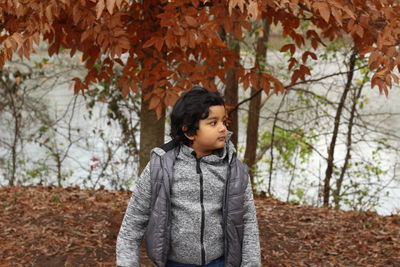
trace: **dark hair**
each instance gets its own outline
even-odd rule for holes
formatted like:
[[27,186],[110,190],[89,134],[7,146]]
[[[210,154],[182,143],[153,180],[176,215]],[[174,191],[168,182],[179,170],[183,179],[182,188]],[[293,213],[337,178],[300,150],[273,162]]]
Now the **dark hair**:
[[[170,135],[175,142],[181,144],[191,145],[191,141],[186,137],[184,133],[190,136],[196,135],[196,133],[199,127],[199,121],[208,117],[209,113],[209,107],[211,106],[224,105],[224,101],[221,95],[217,92],[211,92],[200,86],[195,86],[189,91],[184,93],[177,101],[173,108],[171,115],[171,130]],[[181,128],[186,127],[186,132]]]

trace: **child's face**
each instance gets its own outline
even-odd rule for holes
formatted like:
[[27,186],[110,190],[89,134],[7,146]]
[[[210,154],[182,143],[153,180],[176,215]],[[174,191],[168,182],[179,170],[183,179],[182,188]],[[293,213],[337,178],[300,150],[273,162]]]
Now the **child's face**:
[[193,141],[192,147],[196,152],[198,158],[212,153],[216,149],[224,147],[227,135],[226,118],[226,112],[224,106],[219,105],[217,106],[209,106],[209,114],[207,118],[199,121],[199,128],[194,136],[186,136]]

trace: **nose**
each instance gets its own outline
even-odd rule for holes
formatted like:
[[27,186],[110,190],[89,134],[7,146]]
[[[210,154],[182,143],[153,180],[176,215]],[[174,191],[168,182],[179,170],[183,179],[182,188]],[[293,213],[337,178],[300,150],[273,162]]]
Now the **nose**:
[[223,123],[221,123],[221,125],[219,129],[220,132],[225,132],[227,130],[227,126]]

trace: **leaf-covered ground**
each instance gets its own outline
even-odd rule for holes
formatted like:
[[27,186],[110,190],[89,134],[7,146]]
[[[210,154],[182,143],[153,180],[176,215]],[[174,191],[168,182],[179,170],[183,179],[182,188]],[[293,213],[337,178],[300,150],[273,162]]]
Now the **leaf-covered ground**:
[[[0,266],[44,266],[48,267],[59,266],[115,266],[115,241],[130,194],[125,191],[92,191],[75,188],[37,187],[0,188]],[[266,198],[256,198],[260,230],[263,266],[400,266],[400,216],[383,217],[371,212],[356,213],[304,206],[293,205]],[[148,260],[143,253],[143,266],[152,266]]]

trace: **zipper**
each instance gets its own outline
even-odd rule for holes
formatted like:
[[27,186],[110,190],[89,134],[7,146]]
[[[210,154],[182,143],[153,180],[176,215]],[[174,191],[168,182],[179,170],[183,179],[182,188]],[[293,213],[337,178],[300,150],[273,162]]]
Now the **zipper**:
[[224,266],[228,266],[228,255],[229,247],[228,249],[229,244],[227,241],[227,220],[229,208],[228,206],[229,204],[228,199],[229,191],[231,176],[231,167],[236,156],[236,153],[233,153],[231,159],[227,158],[227,173],[224,191],[223,202],[224,200],[223,207],[223,218],[224,224],[223,222],[224,240],[224,257],[225,261]]
[[[168,201],[169,211],[166,215],[166,217],[164,229],[168,229],[169,222],[170,218],[171,208],[170,194],[169,193],[169,198],[166,190],[165,193],[167,198],[168,198],[167,203]],[[165,262],[167,261],[167,257],[169,248],[168,244],[169,242],[170,241],[166,239],[168,238],[164,238],[164,243],[163,245],[164,249],[162,250],[166,250],[162,257],[163,258],[163,262]],[[164,160],[160,159],[160,169],[162,170],[164,169],[163,165],[163,161]],[[164,184],[160,185],[165,187],[164,181],[160,181]],[[169,190],[171,190],[171,185],[170,188]],[[168,179],[170,178],[168,177],[167,177]],[[165,177],[164,178],[165,180]]]
[[230,163],[228,159],[228,166],[226,180],[225,184],[224,193],[223,200],[224,198],[223,209],[223,219],[224,243],[224,254],[225,262],[224,266],[226,266],[227,262],[226,260],[228,255],[227,254],[227,253],[229,249],[228,247],[229,245],[227,241],[227,214],[229,209],[228,206],[228,200],[229,188],[231,172],[231,161]]
[[205,265],[205,258],[204,239],[205,217],[205,213],[203,199],[204,201],[203,182],[203,175],[200,166],[200,159],[197,159],[196,157],[196,170],[197,172],[200,176],[200,195],[201,215],[201,235],[200,239],[201,243],[201,265]]

